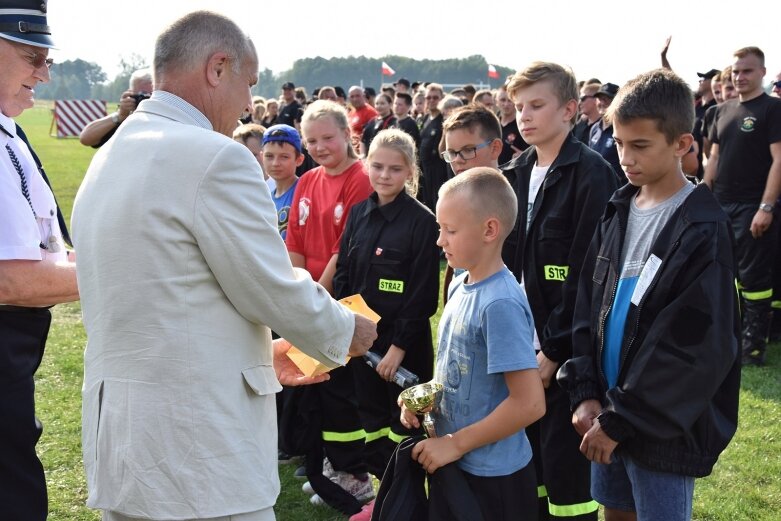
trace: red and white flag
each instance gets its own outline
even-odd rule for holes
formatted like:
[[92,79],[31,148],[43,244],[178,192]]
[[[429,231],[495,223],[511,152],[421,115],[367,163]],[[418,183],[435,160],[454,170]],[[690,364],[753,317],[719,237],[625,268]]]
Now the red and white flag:
[[489,63],[488,68],[488,77],[490,78],[497,79],[499,78],[499,74],[495,67]]
[[391,76],[395,74],[395,70],[392,69],[387,63],[383,61],[382,64],[382,75],[384,75]]

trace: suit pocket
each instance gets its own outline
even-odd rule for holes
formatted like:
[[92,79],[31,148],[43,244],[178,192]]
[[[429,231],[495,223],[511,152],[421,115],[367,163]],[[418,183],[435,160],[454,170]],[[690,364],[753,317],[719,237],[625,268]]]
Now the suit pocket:
[[245,381],[254,393],[258,395],[264,395],[273,394],[278,392],[283,389],[276,376],[274,369],[271,365],[260,365],[242,370],[242,374]]

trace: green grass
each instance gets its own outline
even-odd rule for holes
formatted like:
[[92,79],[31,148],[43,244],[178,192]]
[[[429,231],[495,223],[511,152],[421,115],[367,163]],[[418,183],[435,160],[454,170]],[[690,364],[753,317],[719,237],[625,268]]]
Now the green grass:
[[[707,521],[776,521],[781,509],[781,343],[771,345],[768,363],[764,368],[744,368],[741,396],[740,424],[737,435],[724,453],[711,476],[697,481],[693,519]],[[80,319],[80,307],[77,303],[54,307],[54,319],[42,365],[37,374],[37,412],[44,425],[44,432],[38,447],[47,475],[50,498],[50,521],[97,521],[101,515],[84,507],[87,494],[81,458],[80,431],[82,356],[86,338]],[[51,119],[50,106],[41,104],[18,118],[43,161],[68,221],[73,199],[94,151],[80,145],[76,139],[58,139],[47,136]],[[280,466],[282,489],[276,508],[279,521],[305,520],[310,521],[341,520],[345,518],[329,508],[316,508],[309,505],[308,498],[300,489],[301,482],[292,478],[292,466]]]

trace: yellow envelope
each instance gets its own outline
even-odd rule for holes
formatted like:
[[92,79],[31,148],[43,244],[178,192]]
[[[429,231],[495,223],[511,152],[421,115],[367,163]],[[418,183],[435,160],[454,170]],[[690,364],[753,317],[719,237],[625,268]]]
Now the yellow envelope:
[[[307,355],[292,345],[287,353],[289,357],[305,376],[317,376],[329,372],[329,368],[315,359]],[[358,294],[341,299],[339,302],[350,310],[367,318],[376,324],[378,323],[381,317],[367,305],[364,299]],[[350,360],[348,355],[348,357],[345,363]]]

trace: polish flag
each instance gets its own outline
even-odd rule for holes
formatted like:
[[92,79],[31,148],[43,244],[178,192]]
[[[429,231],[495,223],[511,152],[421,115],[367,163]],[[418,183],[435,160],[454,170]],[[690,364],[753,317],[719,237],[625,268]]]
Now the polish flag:
[[384,75],[391,76],[395,74],[395,70],[392,69],[387,63],[383,61],[382,64],[382,75]]
[[493,65],[489,64],[488,67],[488,77],[490,78],[497,79],[499,78],[499,74],[496,69]]

